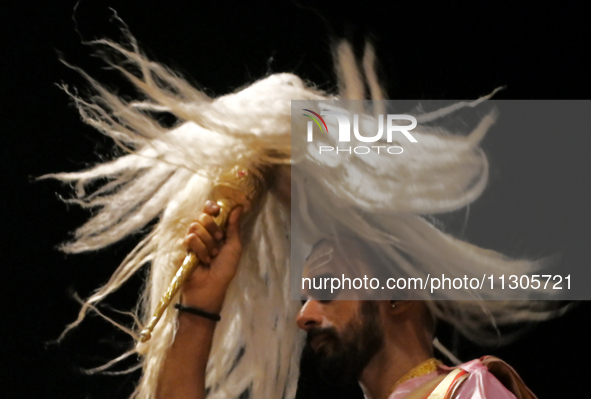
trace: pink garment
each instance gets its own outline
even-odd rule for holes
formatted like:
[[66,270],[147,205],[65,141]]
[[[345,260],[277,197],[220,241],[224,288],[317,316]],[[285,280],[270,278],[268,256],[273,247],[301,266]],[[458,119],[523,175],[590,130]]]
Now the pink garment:
[[[489,372],[479,359],[476,359],[458,366],[455,368],[460,368],[470,373],[467,379],[458,388],[454,399],[516,399],[516,397],[499,382],[495,376]],[[402,399],[412,391],[421,385],[444,373],[449,372],[452,368],[441,366],[438,370],[420,377],[414,378],[399,385],[393,393],[387,399]]]

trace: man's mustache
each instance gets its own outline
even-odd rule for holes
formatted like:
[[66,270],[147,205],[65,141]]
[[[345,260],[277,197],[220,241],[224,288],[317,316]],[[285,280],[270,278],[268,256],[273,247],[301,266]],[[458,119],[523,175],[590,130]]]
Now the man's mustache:
[[329,339],[335,340],[339,340],[338,335],[336,329],[333,327],[327,327],[325,328],[315,328],[308,331],[306,341],[309,346],[311,342],[311,341],[318,336],[324,336]]

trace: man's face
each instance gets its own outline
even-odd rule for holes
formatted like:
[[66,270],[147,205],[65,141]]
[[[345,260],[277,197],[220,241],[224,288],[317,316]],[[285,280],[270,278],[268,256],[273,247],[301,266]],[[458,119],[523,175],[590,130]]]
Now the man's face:
[[323,376],[330,381],[337,384],[349,383],[358,380],[364,368],[373,357],[383,346],[384,342],[383,331],[377,302],[369,301],[345,301],[341,300],[327,301],[307,300],[298,315],[297,322],[300,328],[307,332],[307,345],[304,351],[304,356],[313,359]]
[[[312,299],[319,296],[323,299],[329,298],[326,292],[305,291],[304,295],[308,298],[299,313],[297,319],[298,326],[307,332],[307,345],[304,350],[304,358],[313,362],[325,378],[337,384],[350,383],[359,379],[361,373],[370,360],[383,346],[383,331],[377,302],[373,301],[347,300],[337,299],[341,296],[337,293],[328,300]],[[363,268],[366,261],[360,248],[354,240],[346,239],[338,243],[333,240],[323,240],[316,245],[307,259],[304,269],[304,277],[314,278],[331,276],[345,267]],[[339,248],[346,248],[346,253]]]

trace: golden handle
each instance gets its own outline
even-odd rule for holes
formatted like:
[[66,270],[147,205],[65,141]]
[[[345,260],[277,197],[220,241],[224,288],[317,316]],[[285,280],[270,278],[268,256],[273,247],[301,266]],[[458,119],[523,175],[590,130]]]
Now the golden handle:
[[142,331],[139,340],[141,343],[148,341],[151,337],[151,333],[163,314],[165,309],[168,307],[172,299],[176,294],[182,285],[196,268],[198,264],[198,260],[196,256],[193,252],[189,252],[185,258],[184,262],[175,275],[168,289],[163,296],[154,314],[147,325]]
[[[237,166],[216,181],[213,188],[212,193],[213,200],[220,206],[220,212],[214,219],[217,225],[224,230],[230,213],[237,206],[242,205],[245,211],[249,210],[260,196],[264,190],[265,186],[264,178],[258,170],[250,171],[245,170]],[[163,295],[150,321],[142,331],[139,338],[140,343],[144,343],[150,339],[153,330],[169,305],[173,297],[177,294],[181,287],[186,281],[199,264],[199,260],[193,252],[189,252],[185,258],[183,263],[172,280],[167,290]]]

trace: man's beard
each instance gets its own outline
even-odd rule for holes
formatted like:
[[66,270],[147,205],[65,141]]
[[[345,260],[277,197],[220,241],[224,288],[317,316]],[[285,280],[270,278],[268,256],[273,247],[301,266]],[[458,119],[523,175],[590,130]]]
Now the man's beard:
[[[383,330],[379,321],[377,303],[363,300],[360,310],[360,317],[347,324],[340,335],[334,327],[313,329],[308,332],[307,343],[303,354],[304,358],[311,359],[318,369],[322,377],[329,382],[336,385],[349,384],[358,380],[363,370],[376,353],[384,346]],[[315,337],[319,337],[314,350],[309,344]]]

